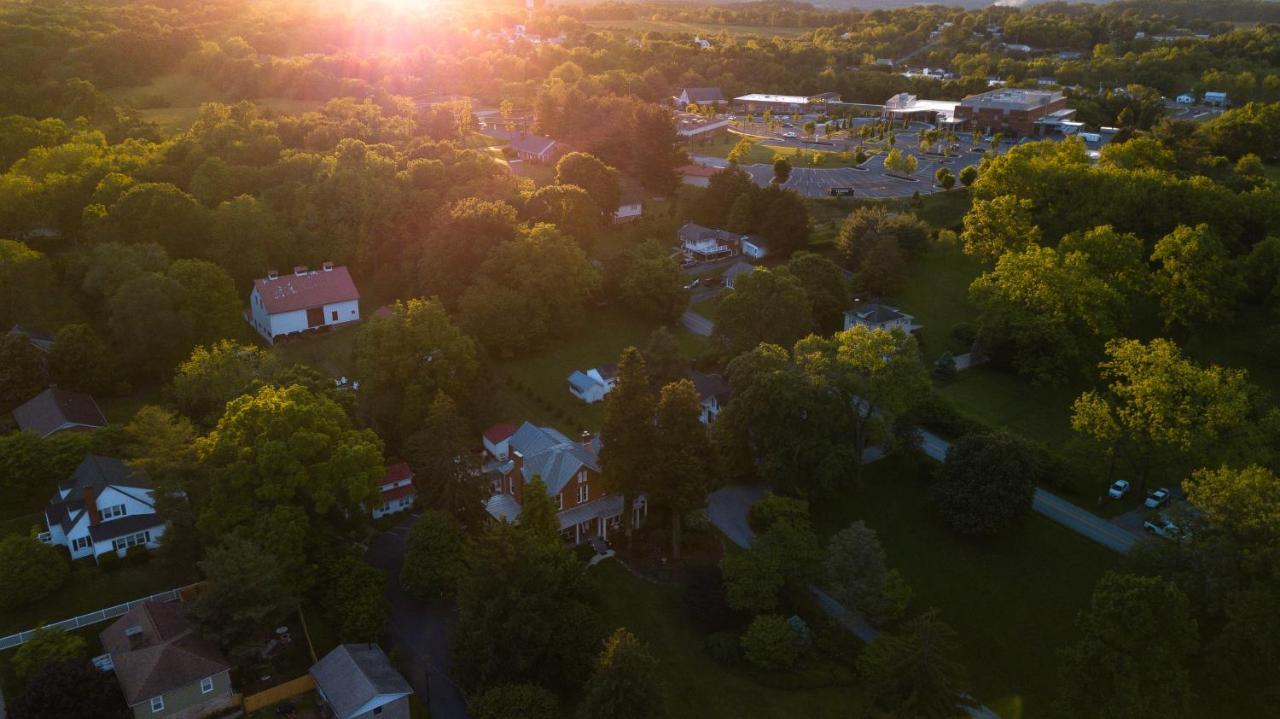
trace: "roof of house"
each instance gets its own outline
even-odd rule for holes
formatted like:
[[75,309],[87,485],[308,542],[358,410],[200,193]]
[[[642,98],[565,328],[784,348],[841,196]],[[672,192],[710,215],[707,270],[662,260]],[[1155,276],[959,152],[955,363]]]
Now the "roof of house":
[[[110,486],[121,490],[139,501],[150,504],[145,498],[129,493],[130,489],[150,489],[152,485],[147,478],[129,467],[119,459],[88,453],[68,479],[60,483],[58,489],[46,508],[45,515],[50,524],[59,524],[65,533],[77,524],[85,508],[85,490],[92,490],[95,496]],[[149,523],[140,529],[153,527],[163,523],[153,515],[139,515],[147,518]],[[102,532],[103,538],[114,538],[121,535]],[[106,522],[102,526],[114,523]]]
[[32,345],[43,352],[48,352],[51,348],[55,340],[54,335],[46,331],[29,327],[23,327],[15,323],[9,331],[8,335],[17,336],[25,336]]
[[695,87],[693,88],[684,88],[681,95],[687,98],[689,102],[695,103],[722,102],[726,99],[720,87]]
[[492,426],[483,432],[483,436],[488,442],[496,444],[508,439],[517,432],[517,428],[513,425],[504,423],[500,423]]
[[344,644],[336,648],[311,667],[309,671],[325,700],[339,719],[344,719],[367,712],[401,697],[412,694],[413,690],[406,680],[396,670],[383,650],[377,644]]
[[569,375],[568,380],[571,387],[580,394],[585,393],[596,387],[602,387],[604,384],[596,380],[580,370],[575,370]]
[[540,427],[526,421],[510,440],[510,447],[523,455],[523,480],[528,481],[539,475],[546,485],[549,494],[559,494],[583,467],[598,472],[599,466],[597,457],[601,441],[597,435],[588,442],[573,442],[555,429],[548,427]]
[[381,496],[384,502],[388,502],[405,497],[416,495],[416,488],[411,484],[381,490]]
[[720,374],[708,374],[689,369],[687,375],[694,385],[700,397],[704,401],[714,397],[721,404],[727,402],[730,394],[730,389],[728,384]]
[[[165,603],[148,601],[138,604],[99,634],[104,648],[111,654],[115,673],[129,705],[133,705],[200,680],[229,670],[231,666],[216,644],[197,635],[185,616],[186,606],[179,602]],[[131,638],[128,633],[134,626],[142,631]]]
[[409,479],[414,478],[414,472],[407,462],[400,462],[387,467],[385,475],[380,484],[385,486]]
[[339,266],[326,270],[314,270],[300,274],[296,273],[282,274],[275,279],[261,278],[254,280],[254,286],[269,314],[289,312],[336,303],[358,300],[360,295],[346,267]]
[[521,507],[514,497],[508,494],[495,494],[486,501],[486,511],[497,520],[513,522],[519,518],[521,511]]
[[94,524],[89,527],[89,536],[95,543],[113,540],[122,537],[163,526],[165,522],[158,514],[137,514]]
[[734,98],[738,102],[761,102],[778,103],[800,105],[808,104],[812,101],[810,96],[781,95],[761,93],[753,93]]
[[509,138],[509,145],[518,152],[540,156],[545,154],[553,149],[556,143],[554,139],[538,135],[526,133],[519,133]]
[[863,322],[871,324],[878,324],[903,319],[910,319],[910,317],[895,307],[876,303],[868,303],[847,311],[846,314],[855,317]]
[[45,438],[69,424],[90,427],[105,427],[108,423],[93,397],[86,394],[50,387],[15,409],[13,414],[21,430],[35,432]]
[[685,243],[696,243],[701,241],[710,240],[721,242],[731,242],[739,240],[742,236],[725,230],[706,227],[695,223],[689,222],[679,228],[677,232],[678,239]]

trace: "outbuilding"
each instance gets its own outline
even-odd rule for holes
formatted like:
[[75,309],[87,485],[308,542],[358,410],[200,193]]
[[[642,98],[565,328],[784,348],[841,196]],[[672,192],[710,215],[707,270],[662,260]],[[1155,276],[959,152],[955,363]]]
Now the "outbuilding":
[[359,293],[346,267],[326,262],[319,271],[309,270],[304,266],[295,267],[293,274],[281,276],[273,270],[264,278],[256,279],[250,298],[250,312],[247,317],[254,328],[269,343],[274,343],[278,338],[355,322],[360,319],[359,304]]

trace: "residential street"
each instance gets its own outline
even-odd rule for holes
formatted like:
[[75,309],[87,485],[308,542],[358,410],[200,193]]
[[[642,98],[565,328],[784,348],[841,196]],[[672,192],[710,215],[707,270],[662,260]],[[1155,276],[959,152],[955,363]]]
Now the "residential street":
[[1123,554],[1129,551],[1142,536],[1110,522],[1042,489],[1037,489],[1033,502],[1033,509],[1052,520],[1100,544]]
[[691,311],[685,311],[681,317],[681,323],[687,330],[695,334],[706,337],[710,337],[714,329],[714,323],[698,314]]
[[399,584],[399,572],[403,560],[408,529],[416,519],[411,517],[390,531],[373,537],[366,555],[367,562],[387,573],[386,593],[391,609],[389,632],[395,644],[404,648],[412,657],[414,667],[406,677],[435,719],[469,719],[463,694],[447,673],[451,651],[449,637],[451,609],[419,603],[406,596]]

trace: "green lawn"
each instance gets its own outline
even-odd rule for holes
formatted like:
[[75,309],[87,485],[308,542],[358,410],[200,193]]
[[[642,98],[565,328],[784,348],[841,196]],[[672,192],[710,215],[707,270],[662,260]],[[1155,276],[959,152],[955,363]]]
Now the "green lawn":
[[158,384],[146,384],[138,387],[130,394],[123,396],[109,396],[96,398],[100,408],[110,424],[127,424],[142,406],[161,403],[162,387]]
[[1085,389],[1083,385],[1038,386],[1023,378],[985,367],[978,367],[961,373],[957,380],[940,388],[939,393],[962,414],[989,426],[1005,427],[1060,450],[1072,436],[1070,425],[1071,404]]
[[836,532],[855,520],[863,520],[879,534],[891,565],[901,571],[914,591],[912,612],[936,606],[959,634],[976,696],[1007,719],[1044,716],[1056,690],[1057,650],[1073,638],[1072,620],[1088,599],[1099,576],[1117,563],[1117,555],[1036,514],[1028,517],[1023,526],[1004,536],[986,540],[963,539],[949,530],[932,511],[918,463],[930,460],[891,458],[867,466],[862,488],[845,490],[832,499],[812,506],[815,525],[823,536]]
[[[819,161],[816,165],[811,160],[815,151],[769,144],[768,141],[757,141],[741,161],[742,165],[759,164],[772,164],[778,155],[786,157],[794,167],[817,167],[826,168],[851,166],[855,164],[852,159],[845,159],[839,152],[816,151]],[[690,146],[689,150],[691,154],[725,158],[741,139],[737,134],[725,134],[707,142]]]
[[284,341],[273,346],[272,350],[284,364],[305,364],[316,368],[334,377],[346,376],[351,377],[354,373],[354,345],[360,327],[346,327],[341,329],[322,334],[302,336],[296,339]]
[[[581,330],[571,337],[553,340],[548,348],[516,359],[495,363],[493,370],[494,404],[494,421],[518,422],[526,419],[550,424],[572,435],[584,429],[598,430],[603,418],[603,404],[587,405],[574,398],[567,389],[567,377],[574,369],[583,371],[606,364],[616,363],[623,349],[629,346],[644,348],[657,325],[626,312],[621,307],[588,308]],[[691,357],[701,356],[710,350],[709,340],[676,328],[675,333],[684,351]]]
[[[147,85],[114,88],[105,92],[112,100],[138,107],[141,118],[155,123],[165,130],[181,130],[190,126],[199,115],[199,107],[205,102],[229,102],[234,101],[204,80],[189,72],[179,70],[156,77]],[[323,101],[274,97],[253,99],[260,108],[285,114],[298,114],[317,109],[323,105]]]
[[976,313],[968,298],[968,287],[981,271],[981,265],[955,248],[936,246],[910,263],[907,281],[892,299],[904,311],[914,316],[924,327],[916,333],[927,361],[931,362],[944,351],[965,352],[968,348],[956,342],[952,336],[952,329],[958,323],[975,321]]
[[607,631],[624,626],[647,643],[659,662],[659,674],[665,689],[667,709],[671,719],[816,719],[849,717],[859,703],[855,688],[831,688],[804,690],[782,690],[761,686],[747,675],[716,663],[704,651],[701,637],[688,618],[678,588],[650,584],[635,577],[614,562],[608,560],[592,569],[598,576],[602,590],[602,610]]
[[692,304],[690,308],[693,312],[714,321],[720,302],[724,294],[719,294]]
[[51,596],[33,605],[5,612],[0,618],[0,636],[34,628],[38,625],[69,619],[75,616],[193,583],[199,579],[194,566],[172,567],[154,559],[150,562],[137,566],[120,566],[109,572],[102,571],[91,562],[81,561],[73,563],[73,569],[66,583]]

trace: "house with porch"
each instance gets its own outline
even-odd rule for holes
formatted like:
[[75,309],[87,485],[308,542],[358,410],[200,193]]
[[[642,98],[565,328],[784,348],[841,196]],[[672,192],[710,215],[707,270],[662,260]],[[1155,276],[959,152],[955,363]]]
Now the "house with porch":
[[111,551],[122,557],[134,546],[156,549],[166,529],[166,521],[156,512],[153,486],[148,479],[119,459],[88,453],[66,481],[62,482],[45,510],[47,531],[38,537],[48,544],[66,547],[72,559],[97,558]]
[[748,237],[720,229],[706,227],[690,222],[679,228],[677,234],[681,250],[686,260],[701,262],[707,262],[730,258],[741,254],[744,241],[750,241]]
[[186,605],[181,602],[158,602],[147,601],[135,605],[99,635],[102,645],[110,658],[110,666],[135,719],[190,719],[218,714],[232,707],[234,700],[230,673],[231,665],[216,643],[197,635],[186,616]]
[[[485,431],[483,439],[486,449],[484,472],[490,478],[492,495],[486,504],[489,514],[497,521],[518,521],[526,487],[536,476],[542,479],[556,509],[561,535],[567,543],[576,545],[598,536],[603,539],[623,529],[623,496],[607,492],[602,482],[598,458],[602,439],[585,432],[576,442],[555,429],[526,422],[513,431],[510,425],[492,427]],[[633,526],[639,526],[647,512],[646,496],[640,495],[634,499],[630,520]]]
[[358,321],[360,317],[359,306],[359,293],[346,267],[325,262],[320,270],[309,270],[304,266],[295,267],[292,274],[282,275],[275,271],[269,271],[266,278],[255,279],[250,296],[250,308],[246,318],[256,331],[271,345],[279,338],[317,331]]

